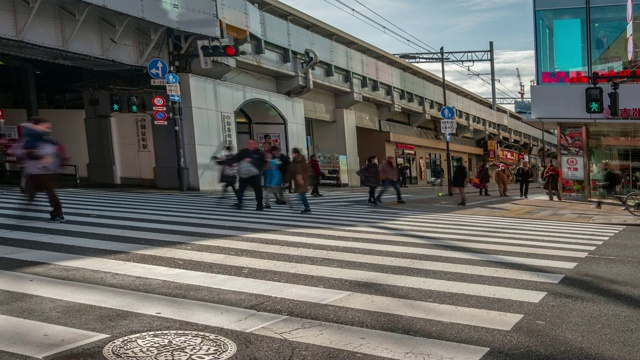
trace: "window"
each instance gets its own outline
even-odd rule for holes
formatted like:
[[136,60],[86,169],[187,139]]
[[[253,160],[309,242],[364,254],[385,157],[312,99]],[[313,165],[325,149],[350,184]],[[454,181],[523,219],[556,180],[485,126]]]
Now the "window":
[[[628,45],[627,31],[626,4],[616,6],[591,6],[591,19],[590,23],[591,31],[591,58],[593,71],[608,71],[612,70],[617,71],[629,69],[627,51]],[[636,44],[634,47],[638,48],[637,41],[640,35],[640,24],[637,23],[640,12],[640,6],[636,5],[634,8],[634,37]],[[640,58],[637,53],[633,53],[633,58],[636,59]]]

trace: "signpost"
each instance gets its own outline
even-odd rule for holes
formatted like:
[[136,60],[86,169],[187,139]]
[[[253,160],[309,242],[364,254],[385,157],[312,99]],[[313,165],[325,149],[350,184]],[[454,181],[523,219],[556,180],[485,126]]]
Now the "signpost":
[[446,160],[447,164],[448,186],[448,195],[453,197],[453,191],[451,181],[451,173],[453,168],[451,164],[450,147],[451,133],[455,133],[457,124],[455,119],[453,119],[455,115],[455,111],[452,107],[448,106],[444,106],[441,110],[440,114],[443,120],[441,122],[441,132],[446,134]]
[[164,78],[167,74],[168,72],[168,68],[167,64],[164,60],[156,58],[150,61],[147,68],[148,72],[152,78],[156,79],[160,79]]
[[155,111],[153,116],[155,121],[154,123],[157,125],[166,125],[168,116],[166,112],[164,111]]

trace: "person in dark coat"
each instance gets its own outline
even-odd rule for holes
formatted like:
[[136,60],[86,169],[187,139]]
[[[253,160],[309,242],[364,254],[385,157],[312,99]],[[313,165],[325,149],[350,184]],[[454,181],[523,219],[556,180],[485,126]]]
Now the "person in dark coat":
[[216,163],[222,167],[220,177],[220,183],[224,184],[223,190],[226,194],[228,188],[231,187],[236,197],[238,196],[238,191],[236,187],[237,178],[237,174],[236,169],[233,163],[234,155],[233,150],[233,146],[229,145],[225,147],[225,149],[220,156],[214,156],[213,159]]
[[[266,164],[266,158],[264,153],[258,148],[258,143],[254,140],[249,140],[247,144],[247,148],[243,149],[234,156],[234,163],[238,164],[239,187],[238,194],[238,202],[235,206],[239,209],[241,209],[243,205],[243,196],[246,189],[249,185],[253,188],[256,198],[257,204],[256,211],[263,211],[263,195],[261,183],[261,174]],[[256,174],[248,175],[244,174],[241,167],[253,167]],[[240,163],[245,162],[245,164]]]
[[520,185],[520,197],[528,198],[529,186],[533,180],[534,174],[533,170],[529,167],[529,163],[526,161],[524,161],[521,166],[517,168],[515,175],[517,183],[518,181]]
[[457,204],[461,206],[466,206],[465,186],[468,180],[468,172],[465,166],[460,162],[455,168],[453,174],[452,181],[452,185],[458,192],[460,196],[460,202]]
[[311,169],[305,157],[298,148],[292,148],[292,162],[289,168],[288,177],[286,177],[294,183],[294,190],[298,195],[299,199],[305,208],[300,212],[304,214],[311,212],[310,206],[306,194],[308,192],[310,181]]
[[480,167],[479,169],[476,177],[478,178],[480,186],[479,191],[479,195],[482,195],[484,189],[484,194],[485,196],[489,196],[488,191],[488,185],[490,181],[490,176],[489,172],[488,165],[487,163],[483,163]]
[[548,195],[550,201],[553,201],[553,196],[555,191],[557,197],[560,202],[561,200],[561,194],[559,188],[560,170],[552,164],[551,164],[546,168],[545,173],[543,178],[545,182],[544,185],[544,189],[547,190]]
[[312,183],[313,187],[311,193],[312,196],[318,197],[322,196],[319,192],[319,186],[322,174],[319,162],[316,155],[314,153],[310,158],[309,164],[311,168],[313,173],[312,178]]
[[355,173],[361,178],[363,185],[369,187],[369,196],[368,203],[375,205],[377,205],[376,194],[376,189],[380,183],[380,178],[378,165],[376,156],[371,156],[367,159],[367,163],[359,170]]

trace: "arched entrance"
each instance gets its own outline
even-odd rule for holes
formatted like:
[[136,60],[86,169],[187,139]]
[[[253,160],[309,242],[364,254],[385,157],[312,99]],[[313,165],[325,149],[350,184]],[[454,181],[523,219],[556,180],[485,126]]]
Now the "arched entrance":
[[289,151],[289,144],[287,132],[287,121],[281,112],[274,105],[267,101],[260,99],[253,99],[245,102],[235,112],[238,148],[243,148],[249,139],[257,140],[261,148],[265,142],[281,147],[282,151],[288,153]]

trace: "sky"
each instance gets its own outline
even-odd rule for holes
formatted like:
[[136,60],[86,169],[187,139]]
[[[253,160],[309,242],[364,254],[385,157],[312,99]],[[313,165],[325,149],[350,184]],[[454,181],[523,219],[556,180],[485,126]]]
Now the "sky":
[[[353,0],[279,0],[284,3],[393,54],[401,53],[438,51],[441,46],[447,51],[488,50],[490,41],[494,41],[498,97],[517,97],[520,89],[515,68],[520,70],[525,87],[526,97],[530,97],[529,84],[535,77],[533,22],[532,0],[526,0]],[[465,66],[478,73],[490,74],[490,62],[478,62],[461,67],[453,64],[446,66],[446,79],[484,97],[492,97],[487,75],[485,82],[474,76],[469,76]],[[441,76],[440,64],[419,65]]]

